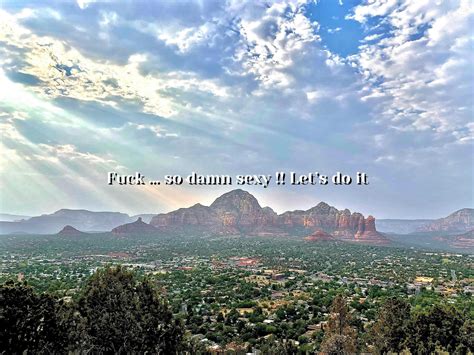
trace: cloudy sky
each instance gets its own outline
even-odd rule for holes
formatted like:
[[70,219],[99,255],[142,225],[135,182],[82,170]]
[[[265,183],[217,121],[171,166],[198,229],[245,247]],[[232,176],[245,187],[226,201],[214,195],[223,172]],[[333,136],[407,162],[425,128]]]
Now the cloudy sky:
[[276,171],[369,173],[369,186],[247,187],[265,205],[271,205],[277,211],[309,207],[320,201],[383,218],[411,218],[440,217],[462,207],[473,207],[473,82],[473,6],[471,1],[395,0],[366,1],[344,0],[297,1],[196,1],[126,2],[80,0],[76,1],[1,1],[0,6],[0,147],[1,201],[0,212],[32,215],[52,212],[61,208],[81,208],[132,213],[162,212],[200,202],[208,203],[230,187],[116,187],[107,185],[107,171],[130,173],[137,171],[157,179],[168,174],[272,174]]

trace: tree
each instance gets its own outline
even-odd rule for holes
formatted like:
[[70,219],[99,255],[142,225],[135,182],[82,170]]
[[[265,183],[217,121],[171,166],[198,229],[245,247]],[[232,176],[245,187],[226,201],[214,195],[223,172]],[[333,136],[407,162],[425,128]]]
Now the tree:
[[463,315],[453,307],[447,306],[435,305],[426,312],[415,314],[411,319],[408,325],[408,336],[405,343],[407,347],[412,353],[425,354],[434,353],[438,348],[451,353],[462,348],[472,350],[472,342],[469,335],[466,332],[472,331],[472,323],[465,319]]
[[211,353],[208,351],[206,346],[197,338],[191,336],[191,337],[188,336],[184,338],[178,351],[179,354],[192,354],[192,355],[196,354],[200,355],[209,354]]
[[44,354],[60,352],[66,352],[67,346],[67,329],[63,326],[60,309],[62,304],[58,299],[47,294],[38,294],[30,287],[22,283],[14,283],[10,281],[0,287],[0,352],[5,353],[23,353],[23,352]]
[[474,334],[474,321],[470,319],[467,319],[464,323],[460,330],[459,340],[460,344],[457,345],[456,352],[461,354],[462,353],[474,352],[474,337],[471,335]]
[[351,315],[345,299],[340,295],[335,297],[331,306],[331,315],[328,323],[328,327],[321,345],[321,349],[323,353],[332,354],[351,354],[356,352],[357,337],[355,329],[351,325]]
[[262,354],[281,355],[290,355],[297,354],[298,350],[293,341],[287,339],[283,340],[278,340],[273,336],[271,336],[262,341],[258,348]]
[[217,322],[221,323],[225,321],[225,319],[222,313],[223,312],[219,312],[217,316]]
[[123,353],[136,352],[142,353],[146,352],[171,354],[176,353],[182,339],[183,332],[179,321],[174,319],[167,303],[161,298],[149,279],[145,278],[140,278],[134,273],[120,266],[107,268],[97,272],[91,277],[78,301],[78,308],[81,318],[79,330],[82,340],[78,345],[81,351],[123,354]]
[[401,352],[404,348],[404,343],[407,333],[407,325],[410,318],[410,306],[406,301],[396,298],[389,298],[379,310],[376,321],[371,329],[370,336],[377,352],[382,353],[386,353],[390,351],[397,352]]
[[330,309],[331,313],[330,319],[328,323],[328,327],[330,332],[335,333],[342,335],[344,331],[350,324],[351,320],[351,316],[349,312],[349,309],[344,298],[339,294],[333,301]]
[[325,337],[321,345],[321,352],[326,355],[346,355],[355,353],[355,345],[353,340],[348,336],[337,334],[331,334]]

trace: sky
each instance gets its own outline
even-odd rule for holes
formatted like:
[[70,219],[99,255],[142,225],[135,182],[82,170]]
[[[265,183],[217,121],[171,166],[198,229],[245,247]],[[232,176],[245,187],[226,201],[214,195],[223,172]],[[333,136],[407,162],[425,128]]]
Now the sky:
[[277,171],[325,174],[367,172],[370,184],[365,186],[245,186],[261,203],[280,211],[309,208],[322,200],[340,209],[347,208],[380,218],[439,218],[463,207],[473,207],[474,168],[473,163],[474,6],[471,1],[385,0],[376,1],[332,0],[308,1],[102,1],[80,0],[76,1],[0,1],[0,212],[27,215],[50,213],[61,208],[80,208],[101,211],[119,211],[132,214],[164,212],[198,203],[210,204],[217,196],[237,186],[107,186],[107,173],[133,174],[138,171],[151,179],[162,179],[163,175],[214,174],[273,174]]

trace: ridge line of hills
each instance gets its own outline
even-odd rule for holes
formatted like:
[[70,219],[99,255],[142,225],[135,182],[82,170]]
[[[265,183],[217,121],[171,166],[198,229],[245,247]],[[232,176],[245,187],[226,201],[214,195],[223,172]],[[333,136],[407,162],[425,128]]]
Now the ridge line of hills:
[[[308,237],[305,240],[339,240],[381,245],[390,243],[389,239],[377,230],[376,226],[384,232],[393,234],[434,233],[441,233],[449,236],[458,235],[458,244],[469,244],[474,226],[474,209],[466,208],[457,211],[446,217],[435,220],[404,220],[383,220],[376,222],[374,217],[370,216],[366,218],[358,212],[352,212],[347,209],[339,210],[322,201],[308,210],[294,210],[278,214],[269,207],[261,207],[256,198],[248,192],[238,189],[225,193],[217,198],[211,205],[207,206],[198,203],[190,207],[177,209],[168,213],[136,215],[132,217],[124,213],[116,212],[94,212],[86,210],[61,209],[53,213],[13,222],[0,222],[0,234],[53,234],[61,230],[60,235],[73,235],[85,232],[98,232],[111,231],[115,234],[132,234],[136,233],[149,234],[181,234],[185,233],[194,234],[276,236],[291,235]],[[438,235],[440,239],[445,235]]]
[[209,206],[197,204],[188,208],[183,208],[169,213],[156,215],[151,219],[150,224],[159,230],[165,232],[175,231],[180,233],[195,232],[208,233],[225,235],[242,234],[264,236],[287,235],[306,235],[320,229],[331,233],[341,239],[356,241],[362,240],[381,244],[386,243],[385,237],[375,230],[375,218],[371,216],[365,217],[357,212],[352,213],[347,209],[341,211],[323,202],[305,211],[301,210],[289,211],[279,214],[275,213],[270,207],[261,207],[256,198],[248,192],[239,189],[231,191],[220,196]]

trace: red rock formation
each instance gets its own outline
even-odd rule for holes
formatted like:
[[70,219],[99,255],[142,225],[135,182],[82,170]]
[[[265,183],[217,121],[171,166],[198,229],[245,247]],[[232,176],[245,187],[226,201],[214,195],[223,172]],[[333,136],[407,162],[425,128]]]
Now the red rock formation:
[[150,224],[159,229],[166,230],[179,230],[186,229],[196,231],[201,231],[220,234],[235,234],[256,232],[260,233],[265,226],[273,226],[277,215],[270,207],[262,208],[254,196],[247,192],[242,190],[235,190],[218,197],[209,207],[198,204],[188,208],[184,208],[165,214],[161,214],[152,218]]
[[168,232],[172,231],[181,232],[198,232],[218,234],[278,235],[307,235],[317,231],[323,231],[343,240],[369,242],[382,244],[384,237],[375,230],[375,218],[369,216],[366,220],[361,213],[351,213],[348,209],[340,211],[323,202],[306,211],[301,210],[291,211],[278,215],[269,207],[262,208],[254,196],[244,190],[234,190],[219,197],[208,207],[198,204],[188,208],[184,208],[165,214],[161,214],[152,218],[150,224],[162,231]]
[[465,208],[455,212],[444,218],[441,218],[417,229],[422,232],[466,232],[470,231],[474,229],[474,209],[469,208]]
[[325,232],[321,230],[318,230],[316,231],[310,235],[304,238],[304,240],[315,242],[326,241],[333,241],[336,239],[328,233]]
[[366,219],[362,219],[360,225],[359,223],[358,229],[354,237],[356,241],[371,244],[381,245],[388,244],[389,240],[380,233],[376,231],[375,223],[375,219],[373,216],[369,215]]

